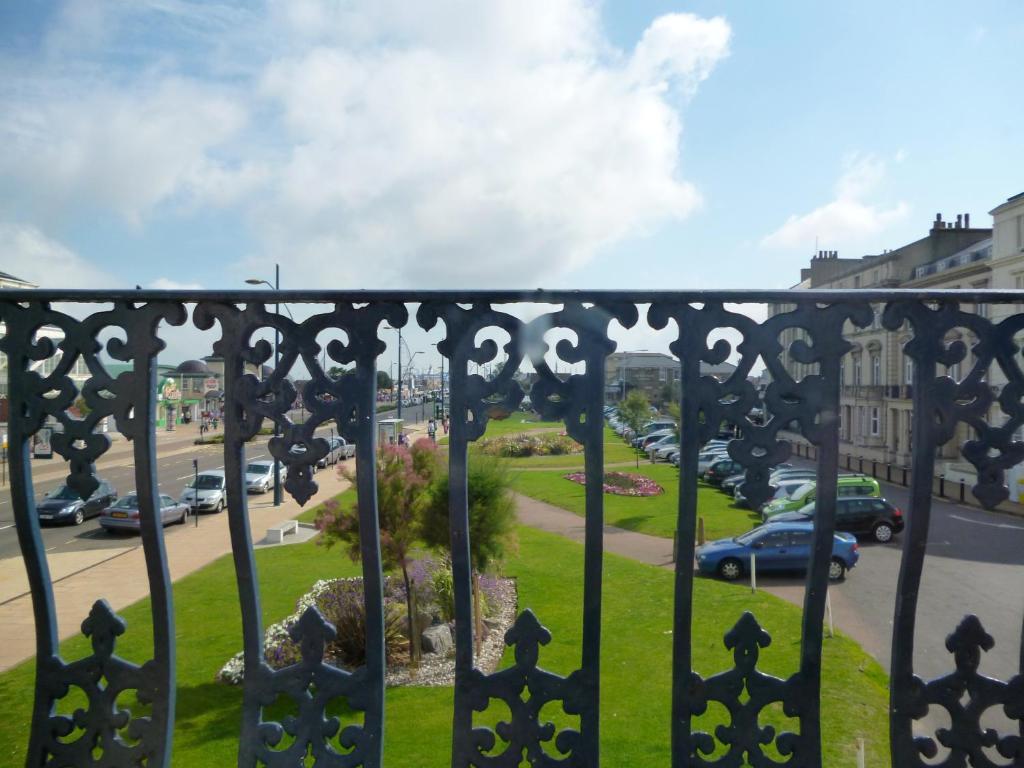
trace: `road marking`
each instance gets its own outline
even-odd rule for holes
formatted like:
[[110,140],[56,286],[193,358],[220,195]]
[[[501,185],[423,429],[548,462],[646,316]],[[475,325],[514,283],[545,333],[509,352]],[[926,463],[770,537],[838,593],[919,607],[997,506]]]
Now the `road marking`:
[[0,530],[4,530],[6,529],[15,527],[15,524],[10,524],[8,525],[0,526]]
[[961,521],[974,524],[1003,529],[1024,530],[1024,526],[1018,526],[1005,523],[990,523],[963,517],[953,514],[948,517]]

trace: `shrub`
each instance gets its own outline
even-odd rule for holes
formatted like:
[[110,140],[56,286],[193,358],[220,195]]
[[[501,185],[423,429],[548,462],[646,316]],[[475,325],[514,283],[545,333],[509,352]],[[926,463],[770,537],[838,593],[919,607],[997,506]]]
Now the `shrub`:
[[577,454],[583,452],[583,446],[565,434],[551,433],[532,434],[528,433],[517,434],[485,439],[478,442],[478,448],[483,454],[502,458],[520,458],[532,456],[561,455]]

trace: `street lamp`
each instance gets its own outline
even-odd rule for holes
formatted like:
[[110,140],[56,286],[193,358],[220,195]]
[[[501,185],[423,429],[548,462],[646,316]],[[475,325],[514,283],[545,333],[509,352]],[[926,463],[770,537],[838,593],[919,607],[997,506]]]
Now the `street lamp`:
[[[445,410],[444,399],[445,389],[444,366],[445,359],[443,354],[440,354],[439,348],[438,350],[441,360],[440,385],[441,418],[444,417]],[[433,343],[432,346],[438,348],[438,343]]]
[[400,326],[396,328],[389,325],[385,325],[383,330],[396,330],[398,334],[398,391],[397,418],[401,420],[402,414],[402,331]]
[[650,351],[646,349],[640,349],[633,352],[623,352],[622,365],[620,369],[621,386],[622,388],[620,400],[624,400],[626,393],[626,381],[628,369],[629,354],[638,353],[644,353]]
[[[282,490],[280,480],[280,460],[275,456],[274,461],[274,492],[273,505],[279,507],[282,503]],[[275,280],[273,284],[263,279],[251,278],[244,280],[248,285],[264,285],[276,292],[280,291],[279,282],[280,273],[279,265],[275,263]],[[275,373],[279,363],[279,333],[275,325],[274,334],[274,367]],[[278,421],[274,419],[274,436],[280,436]],[[281,305],[278,301],[275,306],[275,313],[279,314]],[[285,305],[286,309],[291,317],[290,309]]]

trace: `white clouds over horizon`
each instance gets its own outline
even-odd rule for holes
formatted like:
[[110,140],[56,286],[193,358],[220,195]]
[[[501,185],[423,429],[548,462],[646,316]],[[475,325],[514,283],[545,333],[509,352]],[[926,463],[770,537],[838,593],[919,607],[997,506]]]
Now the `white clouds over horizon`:
[[[31,74],[33,86],[4,88],[0,138],[10,150],[0,160],[0,181],[28,191],[16,214],[45,221],[82,206],[117,215],[131,227],[142,227],[168,209],[186,217],[196,208],[223,208],[248,224],[256,246],[240,270],[279,260],[325,284],[364,287],[474,285],[495,280],[498,268],[525,284],[541,283],[589,262],[603,247],[694,212],[702,197],[680,166],[684,105],[728,52],[731,30],[726,20],[679,13],[655,18],[632,50],[617,50],[603,33],[598,5],[580,0],[475,3],[440,0],[428,8],[389,1],[359,7],[306,1],[269,4],[262,18],[227,7],[196,4],[105,5],[101,14],[73,2],[50,37],[63,46],[45,71]],[[138,65],[140,41],[117,38],[138,31],[146,12],[154,22],[176,14],[200,53],[179,44],[151,51],[141,68],[103,60],[99,49],[118,51]],[[232,39],[212,44],[228,17],[235,28]],[[0,203],[0,220],[15,215]],[[196,73],[210,59],[210,72]]]
[[[884,231],[889,227],[905,219],[910,210],[909,206],[904,200],[888,207],[867,201],[883,184],[888,169],[885,160],[870,154],[852,154],[845,159],[842,172],[836,183],[833,200],[805,214],[789,216],[783,225],[763,238],[760,245],[774,249],[803,249],[809,252],[818,239],[824,244],[857,242]],[[901,162],[905,154],[902,150],[893,158],[896,163]]]

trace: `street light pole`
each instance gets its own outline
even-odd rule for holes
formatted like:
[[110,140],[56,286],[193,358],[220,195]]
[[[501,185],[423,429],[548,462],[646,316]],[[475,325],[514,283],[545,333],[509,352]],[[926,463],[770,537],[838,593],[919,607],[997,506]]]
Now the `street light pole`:
[[[274,461],[274,492],[273,505],[279,507],[282,503],[282,490],[280,480],[280,460],[275,456]],[[266,280],[255,278],[248,279],[244,282],[253,285],[265,285],[273,289],[276,295],[279,295],[280,285],[280,275],[279,264],[275,263],[275,280],[273,286]],[[275,324],[274,335],[274,374],[279,364],[279,332]],[[280,435],[280,426],[275,418],[273,435],[276,437]],[[275,303],[275,314],[280,315],[280,301]]]

